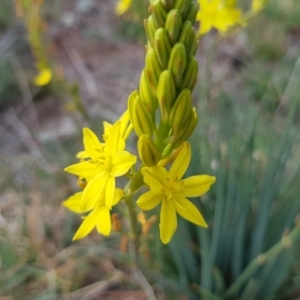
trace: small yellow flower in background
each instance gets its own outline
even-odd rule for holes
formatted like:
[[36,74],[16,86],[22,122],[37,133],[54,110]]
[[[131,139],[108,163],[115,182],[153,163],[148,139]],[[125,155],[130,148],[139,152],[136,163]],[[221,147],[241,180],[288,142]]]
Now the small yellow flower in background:
[[125,142],[121,137],[121,122],[117,121],[111,128],[105,143],[101,143],[95,134],[89,128],[84,128],[83,133],[83,140],[85,151],[88,155],[88,159],[68,167],[64,170],[87,180],[87,185],[83,192],[82,199],[81,209],[85,210],[93,205],[99,198],[103,191],[105,191],[106,208],[111,209],[113,202],[115,190],[115,178],[126,174],[131,167],[136,163],[137,157],[124,150]]
[[197,20],[200,21],[200,30],[199,34],[203,35],[209,32],[213,27],[222,33],[226,32],[232,25],[238,24],[241,16],[242,11],[235,7],[235,2],[233,1],[227,3],[221,0],[199,0],[200,8],[197,14]]
[[119,0],[116,6],[115,10],[115,14],[117,15],[121,15],[125,13],[130,7],[132,2],[132,0]]
[[[81,225],[75,234],[72,240],[78,240],[83,238],[89,234],[95,227],[99,233],[106,236],[110,235],[112,224],[111,220],[110,211],[106,206],[105,195],[104,190],[94,202],[90,202],[88,206],[86,205],[82,205],[83,199],[83,192],[77,193],[69,198],[65,201],[63,203],[67,208],[76,213],[81,213],[90,212],[84,219]],[[112,204],[112,206],[117,204],[120,200],[124,193],[121,189],[115,189]]]
[[263,10],[266,5],[268,1],[269,0],[253,0],[252,3],[251,7],[251,11],[254,13],[258,13]]
[[207,225],[198,209],[185,197],[197,197],[202,195],[208,191],[210,187],[215,181],[215,177],[207,175],[197,175],[181,180],[188,167],[191,157],[191,148],[188,142],[183,145],[182,149],[174,161],[169,171],[162,167],[157,166],[151,167],[146,167],[142,169],[142,174],[144,177],[144,181],[149,187],[150,191],[147,192],[139,197],[137,204],[142,210],[151,210],[159,204],[161,203],[160,220],[160,238],[164,244],[168,243],[171,239],[177,227],[177,213],[182,217],[195,224],[200,226],[207,227]]
[[33,79],[34,84],[37,86],[44,86],[48,84],[51,80],[53,75],[52,72],[49,68],[42,68],[44,69],[40,69],[40,71],[38,75]]
[[196,20],[200,22],[200,27],[199,34],[204,35],[214,28],[223,34],[227,32],[231,27],[237,25],[246,26],[249,20],[254,17],[262,11],[265,7],[269,0],[252,0],[251,7],[251,11],[244,12],[236,7],[236,0],[198,0],[200,6],[199,10],[197,14]]

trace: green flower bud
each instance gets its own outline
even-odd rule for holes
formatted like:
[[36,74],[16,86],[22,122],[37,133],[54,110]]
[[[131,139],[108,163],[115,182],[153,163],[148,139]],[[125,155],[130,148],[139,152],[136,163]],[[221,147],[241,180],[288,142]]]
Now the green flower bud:
[[181,126],[186,121],[189,116],[192,109],[191,105],[192,103],[192,99],[190,91],[188,89],[184,89],[177,98],[174,105],[171,110],[169,117],[168,123],[173,129],[178,130]]
[[191,1],[187,0],[175,0],[174,8],[179,10],[183,17],[184,17],[187,11],[188,11],[189,5]]
[[137,135],[140,136],[143,134],[148,134],[146,135],[152,136],[153,132],[151,118],[148,112],[137,91],[134,91],[134,92],[130,94],[128,101],[128,107],[129,117],[133,127]]
[[165,26],[166,16],[167,18],[167,13],[161,1],[160,0],[156,0],[150,7],[150,9],[152,12],[152,16],[154,17],[154,21],[157,28],[161,28]]
[[195,109],[194,107],[191,111],[189,116],[184,124],[179,128],[174,137],[173,143],[175,143],[179,145],[186,141],[191,135],[193,132],[196,126],[198,121],[198,117],[196,113]]
[[167,16],[165,28],[168,34],[170,40],[173,45],[177,40],[179,36],[181,29],[182,23],[182,19],[181,15],[178,10],[174,9],[172,9],[168,14]]
[[167,11],[168,11],[173,8],[174,4],[174,0],[161,0],[162,3]]
[[161,157],[161,154],[158,148],[154,142],[146,135],[142,135],[139,137],[138,144],[138,150],[139,156],[141,160],[146,166],[150,167],[156,165],[159,161]]
[[193,28],[192,23],[189,21],[185,21],[187,22],[184,22],[181,33],[179,38],[179,42],[183,43],[185,46],[187,54],[187,56],[194,55],[197,48],[198,44],[195,31]]
[[185,20],[186,18],[186,20],[191,22],[193,24],[195,23],[196,17],[198,10],[198,4],[197,4],[193,1],[191,1],[189,5],[188,11],[187,12]]
[[157,29],[157,28],[154,23],[153,16],[151,15],[147,18],[149,19],[145,19],[144,24],[145,29],[147,37],[151,47],[153,48],[154,46],[154,39],[155,33]]
[[150,73],[148,78],[146,74],[148,71],[149,73],[149,69],[144,69],[141,74],[139,92],[140,90],[140,96],[146,107],[148,112],[155,112],[158,107],[158,102],[156,98],[153,94],[151,90],[150,84],[148,80],[149,78],[152,85],[152,89],[156,91],[155,84],[157,87],[157,82],[155,82],[155,78]]
[[162,69],[166,69],[168,64],[169,57],[171,50],[171,45],[168,36],[167,32],[164,28],[160,28],[156,30],[154,40],[154,48],[156,52],[160,64],[162,68]]
[[176,90],[174,80],[171,71],[167,70],[166,70],[161,73],[158,84],[157,93],[158,103],[159,103],[162,119],[164,123],[167,123],[168,117],[168,115],[170,111],[176,96]]
[[151,73],[154,74],[155,78],[157,81],[158,83],[158,80],[162,71],[162,69],[159,63],[156,53],[154,49],[148,49],[146,56],[146,68],[150,69]]
[[196,83],[198,71],[198,63],[195,57],[193,56],[191,56],[188,61],[186,69],[183,76],[182,82],[180,88],[181,89],[187,88],[188,89],[192,92],[193,89]]
[[168,69],[173,72],[172,73],[175,79],[176,88],[180,86],[182,81],[182,77],[186,67],[186,51],[185,46],[181,43],[176,43],[172,49],[171,51],[170,58],[168,64]]

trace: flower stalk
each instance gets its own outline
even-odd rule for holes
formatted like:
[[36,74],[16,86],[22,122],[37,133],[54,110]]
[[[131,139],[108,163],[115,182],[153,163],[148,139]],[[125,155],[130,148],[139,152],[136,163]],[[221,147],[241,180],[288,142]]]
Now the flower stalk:
[[[180,216],[199,226],[208,227],[197,207],[186,197],[197,197],[206,193],[216,178],[208,175],[197,175],[187,178],[183,178],[191,159],[191,146],[187,141],[195,129],[198,119],[196,110],[193,106],[192,92],[197,79],[198,65],[195,56],[198,45],[197,35],[193,27],[198,9],[193,0],[156,0],[151,2],[149,9],[150,15],[144,23],[148,39],[145,66],[140,78],[139,90],[133,91],[128,98],[128,110],[114,124],[104,123],[103,142],[89,129],[84,129],[84,151],[80,152],[80,162],[65,168],[66,171],[78,176],[86,182],[84,189],[77,197],[76,212],[83,213],[91,212],[94,217],[98,214],[99,219],[91,219],[87,214],[75,237],[85,237],[95,226],[99,233],[109,235],[111,230],[109,212],[120,200],[120,189],[123,193],[122,198],[127,205],[133,249],[133,258],[137,266],[139,265],[138,253],[140,245],[140,232],[137,221],[138,210],[149,210],[160,204],[160,239],[165,244],[170,241],[177,227],[177,217]],[[137,150],[139,158],[124,149],[132,128],[138,138]],[[130,178],[124,189],[117,188],[116,178],[123,176]],[[144,191],[136,201],[134,195],[142,186],[146,186],[149,191]],[[71,209],[76,206],[69,198],[64,204]],[[105,210],[105,219],[99,213]],[[165,165],[173,161],[168,170]],[[104,225],[98,224],[104,221]]]

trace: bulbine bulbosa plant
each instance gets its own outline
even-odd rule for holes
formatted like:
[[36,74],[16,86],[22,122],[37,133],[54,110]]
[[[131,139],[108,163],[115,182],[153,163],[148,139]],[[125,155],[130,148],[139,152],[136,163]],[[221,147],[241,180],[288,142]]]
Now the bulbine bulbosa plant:
[[[64,202],[65,206],[76,213],[84,214],[83,221],[72,240],[84,239],[95,227],[99,233],[108,236],[112,231],[111,209],[121,201],[125,202],[128,208],[133,242],[136,255],[139,247],[138,211],[151,210],[160,205],[160,238],[163,244],[169,243],[177,227],[177,217],[179,216],[199,226],[208,227],[197,207],[187,198],[200,196],[207,192],[215,181],[215,177],[207,175],[196,175],[186,178],[184,175],[190,163],[192,149],[187,141],[195,129],[198,119],[197,113],[192,103],[192,92],[197,79],[198,65],[195,55],[198,45],[197,35],[193,27],[197,13],[197,4],[192,0],[156,0],[151,3],[149,9],[150,16],[145,21],[147,39],[145,65],[140,77],[139,90],[134,91],[129,95],[127,110],[114,124],[104,123],[104,136],[99,139],[94,132],[87,128],[83,128],[83,138],[84,150],[78,154],[79,162],[66,168],[65,171],[78,176],[83,190],[72,196]],[[126,142],[131,134],[137,135],[138,139],[137,147],[138,157],[126,150]],[[119,186],[119,177],[128,178],[126,186]],[[139,197],[135,196],[139,190]]]

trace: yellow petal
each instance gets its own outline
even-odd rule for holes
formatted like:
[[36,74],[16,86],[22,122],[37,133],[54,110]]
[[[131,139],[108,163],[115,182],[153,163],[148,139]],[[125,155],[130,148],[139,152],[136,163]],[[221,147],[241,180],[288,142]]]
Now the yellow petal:
[[129,114],[127,110],[126,110],[120,118],[119,120],[121,121],[121,126],[120,133],[122,138],[123,138],[125,133],[128,126],[129,120]]
[[174,200],[175,208],[178,214],[182,217],[195,224],[200,226],[207,227],[207,225],[204,219],[199,211],[194,204],[185,198],[183,197],[174,197]]
[[131,4],[131,1],[133,0],[119,0],[115,9],[115,14],[117,15],[121,15],[125,13],[129,8]]
[[115,178],[113,176],[109,176],[107,181],[106,183],[105,200],[105,205],[108,209],[112,209],[111,208],[113,204],[115,189]]
[[79,176],[83,178],[87,177],[91,177],[97,175],[102,170],[92,161],[85,161],[75,164],[74,164],[64,169],[64,171],[68,172],[75,175]]
[[106,121],[103,121],[104,134],[107,138],[108,137],[111,127],[112,129],[112,124]]
[[229,0],[225,1],[225,7],[229,8],[233,8],[236,7],[237,1],[238,0]]
[[90,210],[94,208],[103,202],[102,197],[106,196],[104,195],[106,194],[102,194],[103,191],[108,179],[108,174],[104,172],[102,172],[91,180],[92,181],[89,181],[83,192],[83,197],[81,209],[86,211]]
[[110,130],[108,137],[106,141],[107,151],[108,153],[113,154],[117,152],[118,150],[119,143],[120,137],[121,139],[120,132],[121,122],[119,121],[115,123],[114,123]]
[[255,13],[259,13],[266,5],[268,1],[266,0],[253,0],[252,3],[251,7],[251,11]]
[[82,200],[82,196],[83,192],[78,192],[63,202],[63,205],[69,209],[70,210],[76,213],[83,213],[87,211],[82,210],[81,206]]
[[130,168],[136,163],[137,157],[133,155],[126,151],[122,151],[115,153],[112,157],[111,163],[112,165],[112,169],[111,173],[114,177],[118,177],[123,175],[127,173]]
[[105,236],[109,236],[111,231],[111,227],[112,227],[111,223],[110,210],[104,207],[99,207],[101,208],[97,208],[97,211],[98,217],[96,225],[97,231]]
[[176,212],[173,201],[169,200],[163,200],[162,203],[160,214],[160,237],[163,243],[166,244],[170,241],[177,227],[177,219]]
[[155,194],[151,191],[148,191],[140,196],[136,203],[142,210],[150,210],[157,206],[162,200],[164,197],[164,195],[162,194]]
[[99,156],[100,154],[100,150],[102,147],[100,142],[98,138],[93,131],[92,131],[88,128],[84,128],[83,131],[83,141],[85,150],[91,158],[96,160]]
[[33,81],[35,85],[39,86],[43,86],[48,84],[51,81],[52,77],[52,71],[50,69],[46,68],[43,69],[39,71],[41,72],[35,77]]
[[196,197],[200,196],[204,194],[209,190],[211,185],[215,182],[216,178],[212,176],[206,175],[196,175],[190,177],[183,180],[183,186],[184,190],[183,191],[178,193],[179,196],[188,197]]
[[93,229],[96,225],[98,218],[98,214],[97,210],[93,210],[87,217],[85,217],[81,225],[75,234],[73,238],[73,241],[81,239],[88,235]]
[[211,24],[210,20],[202,20],[200,25],[200,29],[199,33],[200,35],[204,35],[209,32],[212,28],[212,24]]
[[177,178],[177,180],[181,179],[184,174],[186,171],[190,162],[191,156],[191,147],[189,143],[187,142],[185,143],[184,143],[180,152],[174,161],[169,171],[170,174],[172,178]]
[[118,147],[117,151],[121,151],[125,149],[126,145],[125,141],[122,137],[119,141]]
[[203,11],[201,10],[206,10],[209,5],[212,5],[206,0],[198,0],[198,1],[200,5],[200,10]]
[[156,166],[154,167],[146,167],[141,170],[141,172],[144,178],[144,182],[148,185],[152,192],[156,193],[157,194],[161,193],[162,188],[164,188],[163,183],[163,182],[165,178],[168,174],[165,168]]
[[116,188],[114,194],[114,196],[112,206],[116,205],[120,200],[123,196],[124,195],[124,191],[120,189]]
[[76,154],[76,158],[84,160],[85,159],[89,158],[89,156],[87,152],[85,151],[81,151]]

